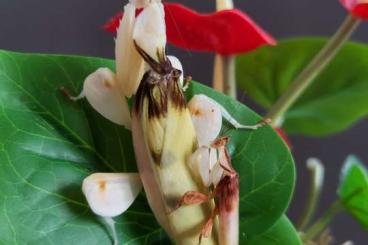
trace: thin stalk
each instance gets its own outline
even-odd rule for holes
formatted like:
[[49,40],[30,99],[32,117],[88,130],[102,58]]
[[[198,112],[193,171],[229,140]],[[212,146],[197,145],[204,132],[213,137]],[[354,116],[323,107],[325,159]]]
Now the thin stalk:
[[[218,91],[223,93],[235,99],[237,98],[236,94],[237,88],[236,90],[235,67],[235,59],[233,55],[225,56],[217,54],[215,58],[214,73],[213,87]],[[216,7],[217,11],[228,9],[233,9],[234,5],[232,0],[216,0]]]
[[343,206],[342,206],[341,202],[337,201],[326,211],[326,213],[322,215],[320,219],[319,219],[308,229],[303,237],[303,241],[308,241],[312,240],[324,230],[328,226],[335,216],[343,210]]
[[307,227],[314,216],[320,197],[324,181],[324,167],[322,163],[319,159],[313,158],[307,159],[307,167],[310,172],[311,178],[310,186],[310,190],[308,196],[306,207],[297,226],[300,231],[305,229]]
[[224,69],[223,63],[223,59],[221,55],[217,54],[216,53],[214,61],[213,80],[213,85],[212,85],[215,90],[219,92],[224,93],[224,74],[223,67]]
[[316,77],[330,62],[336,55],[343,45],[351,36],[358,26],[361,21],[355,17],[348,15],[347,17],[337,31],[320,51],[305,68],[296,78],[291,84],[287,90],[271,108],[265,117],[270,119],[274,122],[277,122],[284,114],[295,102],[302,94],[308,87]]
[[224,78],[224,93],[229,96],[235,99],[236,99],[236,91],[237,91],[236,87],[235,68],[235,61],[234,56],[222,56],[223,62],[223,68],[224,74],[223,72]]

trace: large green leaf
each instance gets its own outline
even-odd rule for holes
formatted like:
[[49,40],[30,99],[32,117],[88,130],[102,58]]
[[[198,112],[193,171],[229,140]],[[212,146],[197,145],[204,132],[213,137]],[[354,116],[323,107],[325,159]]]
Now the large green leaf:
[[[315,79],[313,83],[285,115],[284,129],[289,133],[295,133],[313,136],[320,136],[339,132],[347,128],[368,114],[368,46],[350,42],[344,46],[337,56],[327,68]],[[270,108],[282,94],[298,74],[310,61],[326,42],[324,39],[290,39],[292,40],[281,41],[277,47],[265,47],[237,59],[237,78],[240,86],[248,95],[265,108]]]
[[253,239],[247,243],[243,244],[250,245],[301,245],[302,243],[300,239],[300,237],[293,225],[286,216],[283,216],[277,223],[266,232],[264,234],[257,236]]
[[342,170],[340,183],[338,191],[338,195],[341,201],[345,208],[354,218],[360,222],[365,229],[368,229],[368,177],[366,169],[364,165],[354,156],[350,156],[346,161]]
[[[72,103],[59,92],[59,86],[65,86],[75,94],[79,92],[85,77],[101,66],[113,67],[113,61],[103,59],[80,57],[23,54],[0,51],[0,221],[0,244],[111,244],[111,238],[104,225],[90,212],[80,189],[82,179],[93,172],[136,171],[130,132],[105,120],[85,102]],[[280,218],[287,207],[294,187],[294,166],[289,150],[270,127],[265,127],[254,132],[237,130],[225,126],[223,133],[232,136],[230,149],[234,162],[241,176],[241,234],[245,234],[248,238],[267,230]],[[142,193],[132,207],[123,215],[117,219],[119,238],[122,244],[168,244],[167,237],[157,224]],[[243,123],[254,123],[261,118],[244,106],[197,83],[193,83],[187,97],[199,92],[207,94],[217,99]]]

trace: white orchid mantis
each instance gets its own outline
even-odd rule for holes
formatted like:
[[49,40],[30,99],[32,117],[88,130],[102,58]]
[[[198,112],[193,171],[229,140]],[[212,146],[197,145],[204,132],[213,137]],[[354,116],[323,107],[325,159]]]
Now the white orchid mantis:
[[[116,44],[116,74],[106,68],[101,68],[86,78],[82,93],[77,97],[70,97],[74,100],[86,98],[94,109],[107,119],[132,130],[134,147],[140,175],[131,173],[110,174],[104,173],[92,175],[86,178],[83,184],[83,191],[92,210],[98,215],[103,217],[112,228],[116,244],[117,240],[112,218],[124,212],[133,202],[143,185],[149,203],[158,221],[175,244],[195,245],[201,237],[201,243],[207,245],[218,244],[229,245],[237,244],[238,218],[237,210],[238,190],[238,176],[231,166],[229,154],[226,149],[227,138],[217,139],[222,127],[222,117],[228,120],[235,128],[254,129],[264,125],[264,122],[251,126],[241,125],[217,102],[203,95],[197,95],[190,101],[188,110],[183,92],[185,88],[181,63],[176,57],[165,56],[166,41],[164,15],[164,10],[160,1],[130,1],[125,7],[125,14],[117,33]],[[197,205],[189,205],[177,208],[177,204],[194,204],[187,200],[189,193],[204,197]],[[216,214],[219,214],[221,231],[218,238],[216,232],[210,233]],[[131,117],[126,97],[135,95],[133,108]],[[135,9],[145,7],[138,17],[135,16]],[[226,208],[231,198],[232,209]]]

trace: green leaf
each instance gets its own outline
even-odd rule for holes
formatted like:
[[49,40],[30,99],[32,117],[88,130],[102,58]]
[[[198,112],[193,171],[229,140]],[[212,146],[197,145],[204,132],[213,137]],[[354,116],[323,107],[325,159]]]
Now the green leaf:
[[347,157],[347,159],[342,170],[340,184],[337,192],[340,199],[345,208],[364,228],[368,230],[368,179],[367,172],[365,167],[360,161],[360,160],[353,156]]
[[[113,67],[113,61],[104,59],[79,57],[27,54],[0,51],[0,219],[3,223],[0,227],[0,244],[111,244],[110,233],[98,218],[90,212],[81,191],[82,180],[88,175],[95,172],[132,172],[136,170],[131,136],[131,132],[113,124],[103,118],[84,101],[76,103],[71,102],[60,93],[59,87],[64,86],[74,94],[79,94],[85,77],[100,67]],[[245,233],[249,237],[265,232],[280,218],[288,206],[294,186],[294,164],[287,147],[269,126],[256,131],[235,130],[226,125],[223,130],[223,134],[230,135],[232,139],[229,149],[233,157],[234,164],[241,175],[241,234]],[[167,237],[157,223],[142,193],[130,209],[120,217],[116,219],[118,234],[121,244],[169,244]],[[193,83],[187,97],[200,92],[217,99],[242,123],[255,123],[261,118],[244,106],[197,83]]]
[[[285,115],[285,122],[283,127],[288,133],[312,136],[318,136],[336,133],[346,129],[368,114],[368,97],[365,93],[368,89],[368,46],[356,43],[348,42],[342,49],[329,66],[316,78],[312,84]],[[270,108],[283,93],[295,78],[321,48],[325,43],[326,39],[314,39],[301,38],[281,41],[277,47],[265,47],[249,54],[237,57],[237,77],[240,87],[253,99],[265,108]]]
[[264,234],[257,236],[253,239],[249,241],[246,245],[302,245],[299,234],[298,234],[293,225],[285,215],[277,221],[277,223],[266,232]]

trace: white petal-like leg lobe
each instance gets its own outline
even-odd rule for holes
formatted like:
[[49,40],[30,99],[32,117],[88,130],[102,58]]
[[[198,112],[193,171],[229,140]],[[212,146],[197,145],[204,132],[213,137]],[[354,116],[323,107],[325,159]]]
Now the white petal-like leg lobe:
[[139,47],[144,50],[147,54],[158,62],[164,57],[166,42],[166,35],[165,16],[164,9],[162,4],[157,2],[152,2],[147,6],[137,18],[135,22],[134,29],[133,38]]
[[173,56],[167,56],[167,57],[170,61],[173,67],[176,69],[181,71],[181,75],[179,80],[180,82],[181,87],[183,87],[184,79],[184,74],[183,67],[181,63],[177,57]]
[[107,68],[99,68],[97,71],[89,75],[86,79],[84,83],[83,90],[79,98],[86,97],[89,102],[93,108],[103,116],[113,122],[117,124],[122,125],[129,129],[131,128],[131,118],[127,101],[121,94],[116,83],[115,74]]
[[161,3],[161,0],[130,0],[130,3],[134,4],[134,5],[137,9],[146,7],[150,2],[156,2]]
[[217,186],[220,181],[222,178],[224,174],[224,171],[219,162],[217,162],[211,170],[210,177],[211,181],[214,186]]
[[188,104],[188,107],[190,111],[192,119],[195,129],[199,145],[202,146],[209,146],[218,136],[221,130],[222,124],[222,117],[221,110],[210,100],[209,100],[207,96],[203,95],[195,95]]
[[116,75],[118,83],[122,93],[126,96],[129,97],[134,94],[135,94],[139,85],[144,73],[144,61],[135,48],[133,39],[133,35],[134,25],[136,20],[135,16],[135,12],[136,8],[133,4],[128,3],[124,9],[124,16],[117,31],[116,44],[115,48],[116,68]]
[[205,186],[209,187],[211,183],[210,178],[210,149],[206,147],[200,147],[193,153],[190,159],[190,165],[194,173],[198,174],[201,178]]
[[148,5],[150,1],[148,0],[130,0],[129,2],[135,6],[135,7],[139,9],[139,8],[143,8],[147,6]]
[[142,188],[142,184],[138,173],[97,173],[89,176],[83,181],[82,189],[90,207],[95,214],[104,217],[114,217],[120,215],[128,209],[137,197]]

